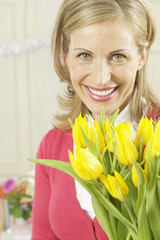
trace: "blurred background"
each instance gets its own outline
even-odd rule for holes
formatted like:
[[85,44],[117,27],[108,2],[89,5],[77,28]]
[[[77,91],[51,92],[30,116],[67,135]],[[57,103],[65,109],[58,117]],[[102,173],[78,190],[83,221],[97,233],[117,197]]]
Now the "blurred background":
[[[57,110],[57,103],[56,96],[59,91],[62,91],[62,87],[58,80],[53,68],[52,59],[50,48],[50,38],[52,30],[58,10],[63,0],[0,0],[0,182],[10,176],[15,177],[25,174],[34,169],[34,164],[28,162],[26,158],[35,158],[38,146],[42,138],[47,131],[52,128],[52,123],[53,115]],[[159,96],[160,88],[160,15],[160,0],[149,0],[152,9],[156,20],[157,28],[157,36],[156,41],[152,49],[148,65],[149,80],[151,85]]]
[[38,146],[42,138],[47,131],[52,128],[52,121],[53,115],[56,111],[57,107],[56,96],[58,91],[62,90],[53,68],[52,59],[50,48],[50,37],[56,16],[62,0],[0,0],[0,137],[0,181],[10,176],[15,177],[25,174],[29,171],[34,168],[34,164],[28,162],[26,158],[35,158]]

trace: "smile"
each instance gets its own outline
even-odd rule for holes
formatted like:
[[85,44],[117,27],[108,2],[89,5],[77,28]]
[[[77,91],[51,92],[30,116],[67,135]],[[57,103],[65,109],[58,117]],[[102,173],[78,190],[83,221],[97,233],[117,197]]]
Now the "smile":
[[108,90],[100,90],[102,91],[98,90],[98,91],[92,89],[88,87],[89,90],[94,94],[98,96],[105,96],[111,94],[114,90],[115,88]]
[[105,102],[111,100],[114,95],[117,91],[118,90],[118,86],[108,88],[104,88],[102,89],[96,88],[89,86],[85,86],[86,90],[87,90],[88,94],[94,101],[99,102]]

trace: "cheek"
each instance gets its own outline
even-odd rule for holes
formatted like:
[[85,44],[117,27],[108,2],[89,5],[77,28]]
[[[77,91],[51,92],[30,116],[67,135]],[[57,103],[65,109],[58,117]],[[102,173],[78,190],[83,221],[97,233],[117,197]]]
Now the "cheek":
[[84,68],[83,68],[78,64],[73,62],[73,63],[69,65],[70,78],[72,83],[74,84],[79,83],[83,80],[86,74],[85,73]]
[[121,72],[121,76],[122,82],[123,83],[132,87],[132,85],[134,85],[137,73],[137,67],[134,67],[132,64],[130,67],[129,65],[126,69],[125,67],[125,70]]

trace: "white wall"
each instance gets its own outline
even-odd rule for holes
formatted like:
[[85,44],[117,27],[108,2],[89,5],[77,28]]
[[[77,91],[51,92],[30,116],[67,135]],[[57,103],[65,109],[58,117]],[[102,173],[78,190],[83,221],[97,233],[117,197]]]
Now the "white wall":
[[[10,175],[16,176],[24,173],[34,166],[34,164],[29,164],[26,159],[35,157],[38,145],[42,137],[52,126],[52,115],[56,110],[57,106],[56,99],[56,94],[60,89],[57,77],[53,69],[50,48],[41,48],[32,52],[23,53],[16,56],[11,55],[5,56],[0,59],[0,130],[0,179],[7,177]],[[42,38],[40,37],[50,36],[57,12],[62,1],[52,0],[0,0],[0,46],[2,50],[2,44],[9,44],[14,41],[22,41],[25,39]]]
[[160,1],[158,0],[148,0],[154,14],[154,16],[156,21],[157,33],[155,42],[151,50],[151,53],[149,58],[148,67],[148,71],[149,81],[152,87],[159,98],[160,99],[160,62]]
[[[52,114],[56,112],[57,107],[56,96],[57,92],[61,90],[61,86],[53,69],[51,56],[49,48],[40,48],[37,50],[13,56],[9,55],[0,59],[0,135],[0,180],[11,175],[15,176],[23,174],[33,168],[34,164],[29,164],[26,158],[34,158],[40,141],[43,136],[52,126]],[[58,10],[62,0],[0,0],[0,50],[3,43],[8,44],[13,41],[18,41],[26,39],[39,38],[46,36],[50,36],[53,24]],[[151,56],[149,62],[149,72],[150,82],[158,96],[160,91],[159,77],[160,75],[160,15],[160,0],[150,0],[149,2],[153,9],[157,24],[158,31],[156,41],[151,52]]]

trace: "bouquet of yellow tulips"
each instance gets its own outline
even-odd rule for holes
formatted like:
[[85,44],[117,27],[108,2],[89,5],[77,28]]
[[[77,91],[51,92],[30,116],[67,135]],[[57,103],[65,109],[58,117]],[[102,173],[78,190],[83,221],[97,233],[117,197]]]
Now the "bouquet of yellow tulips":
[[160,121],[156,123],[146,118],[142,117],[137,130],[135,140],[132,139],[131,123],[123,123],[119,122],[117,126],[113,125],[118,113],[118,109],[110,120],[105,119],[105,113],[103,109],[99,120],[99,124],[88,117],[79,116],[75,121],[74,126],[71,122],[72,130],[72,134],[75,146],[75,154],[69,151],[70,163],[58,161],[42,160],[31,160],[66,172],[79,182],[91,195],[92,199],[92,203],[97,219],[101,226],[108,236],[110,240],[160,240],[160,229],[159,225],[160,221]]

